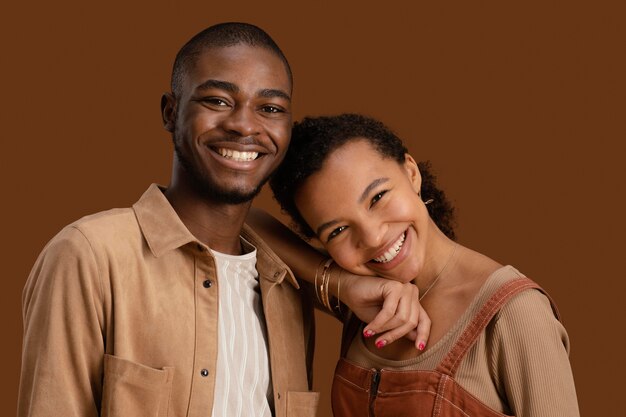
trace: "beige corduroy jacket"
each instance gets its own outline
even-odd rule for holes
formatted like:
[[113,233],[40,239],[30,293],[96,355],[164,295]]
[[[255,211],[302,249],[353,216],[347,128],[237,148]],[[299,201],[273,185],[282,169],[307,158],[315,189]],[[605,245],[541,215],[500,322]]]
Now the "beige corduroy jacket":
[[[18,416],[65,417],[108,416],[211,417],[215,379],[217,348],[218,281],[211,252],[187,230],[159,188],[153,184],[132,208],[110,210],[83,218],[65,228],[47,244],[33,268],[23,292],[24,333]],[[308,368],[310,364],[313,326],[309,303],[302,303],[302,292],[291,271],[247,225],[241,235],[257,248],[257,266],[267,328],[275,413],[276,417],[308,417],[316,414],[318,394],[309,391]]]

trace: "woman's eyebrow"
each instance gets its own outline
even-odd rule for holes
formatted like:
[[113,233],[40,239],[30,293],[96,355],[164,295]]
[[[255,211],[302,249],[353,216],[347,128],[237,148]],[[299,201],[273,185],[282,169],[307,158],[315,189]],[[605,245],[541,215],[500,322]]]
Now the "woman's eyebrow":
[[[381,184],[382,184],[390,180],[386,177],[382,177],[377,179],[376,179],[369,184],[365,189],[359,198],[357,203],[361,204],[367,198],[371,191]],[[333,220],[326,222],[319,226],[316,230],[317,236],[320,236],[323,231],[328,228],[338,223],[338,220]]]
[[365,189],[358,200],[358,204],[363,203],[363,202],[368,196],[372,190],[381,184],[385,183],[385,182],[389,181],[389,178],[383,177],[375,180],[370,183]]
[[318,237],[319,237],[324,230],[340,222],[337,220],[332,220],[327,222],[326,222],[321,225],[316,229],[316,233]]

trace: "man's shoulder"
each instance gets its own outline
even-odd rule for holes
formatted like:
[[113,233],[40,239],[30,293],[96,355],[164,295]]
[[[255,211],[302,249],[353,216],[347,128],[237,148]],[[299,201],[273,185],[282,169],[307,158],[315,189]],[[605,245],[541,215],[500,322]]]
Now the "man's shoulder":
[[73,282],[81,280],[85,282],[89,281],[89,277],[93,277],[98,275],[97,271],[111,259],[119,258],[119,254],[128,250],[128,245],[140,241],[141,237],[133,238],[133,234],[137,235],[139,229],[132,208],[113,209],[86,216],[64,227],[48,242],[39,255],[32,269],[24,290],[25,301],[36,287],[41,282],[46,282],[50,285],[74,285]]
[[87,233],[105,234],[114,233],[119,233],[119,231],[128,228],[133,229],[137,227],[137,220],[133,209],[130,207],[126,208],[115,208],[87,215],[66,226],[74,228]]
[[54,247],[67,247],[87,245],[92,247],[109,246],[113,246],[129,240],[134,236],[140,235],[140,229],[134,212],[132,208],[115,208],[85,216],[64,227],[57,235],[53,237],[47,245],[47,249]]

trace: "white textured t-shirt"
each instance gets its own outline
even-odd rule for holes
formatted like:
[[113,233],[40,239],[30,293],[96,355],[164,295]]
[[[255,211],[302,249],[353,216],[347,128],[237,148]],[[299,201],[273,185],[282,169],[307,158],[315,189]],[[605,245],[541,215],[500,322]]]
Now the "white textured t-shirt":
[[267,336],[256,267],[256,248],[241,239],[247,254],[236,256],[212,251],[216,260],[219,296],[218,341],[217,368],[213,410],[212,417],[238,417],[259,416],[272,417],[273,400],[267,343]]

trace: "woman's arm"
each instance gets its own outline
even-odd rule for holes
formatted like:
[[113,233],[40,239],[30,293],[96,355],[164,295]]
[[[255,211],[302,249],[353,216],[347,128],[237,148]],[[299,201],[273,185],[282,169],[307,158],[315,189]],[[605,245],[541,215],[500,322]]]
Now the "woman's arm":
[[[401,337],[406,336],[415,341],[415,346],[425,345],[430,331],[430,320],[419,303],[419,293],[417,287],[410,283],[405,284],[377,277],[370,277],[353,275],[335,265],[330,270],[330,278],[328,290],[331,295],[340,299],[361,320],[368,323],[364,330],[365,335],[378,335],[376,342],[385,341],[383,345],[391,343]],[[297,277],[314,285],[316,276],[327,257],[306,243],[279,221],[261,209],[252,208],[246,221],[284,261],[291,269]]]
[[495,318],[492,332],[493,350],[493,361],[495,378],[506,397],[511,411],[515,416],[522,417],[540,416],[545,417],[569,416],[574,417],[579,416],[577,400],[573,377],[568,357],[569,345],[567,333],[562,325],[553,314],[549,300],[538,291],[531,290],[522,292],[506,304]]

